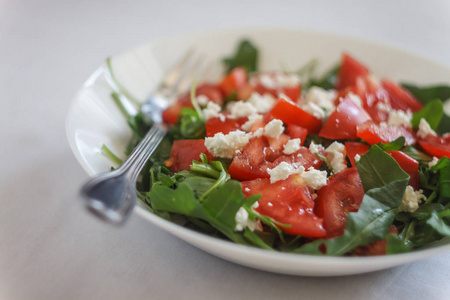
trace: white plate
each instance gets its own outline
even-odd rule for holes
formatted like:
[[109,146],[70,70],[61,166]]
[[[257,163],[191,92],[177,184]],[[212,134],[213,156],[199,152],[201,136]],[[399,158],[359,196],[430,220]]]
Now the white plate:
[[[295,67],[300,66],[314,58],[319,58],[322,71],[337,62],[342,51],[347,51],[366,64],[376,76],[388,77],[394,80],[408,81],[423,84],[438,83],[450,77],[450,69],[442,65],[404,51],[383,45],[352,38],[307,31],[279,29],[251,29],[250,28],[204,32],[170,38],[147,45],[113,58],[113,67],[117,78],[137,99],[144,100],[159,81],[163,73],[191,46],[201,50],[213,61],[217,61],[217,76],[220,72],[219,60],[224,56],[231,53],[240,39],[244,37],[250,38],[260,49],[260,66],[262,70],[271,70],[280,69],[278,61],[284,61]],[[204,235],[179,226],[154,215],[144,207],[138,205],[134,211],[140,216],[180,238],[210,253],[236,263],[263,270],[287,274],[318,276],[329,276],[355,274],[383,269],[424,258],[450,250],[450,245],[404,254],[380,257],[324,257],[279,253],[243,246]],[[112,163],[100,154],[100,146],[105,143],[116,153],[123,153],[131,133],[122,115],[110,98],[111,89],[104,75],[104,68],[100,67],[85,83],[75,97],[66,120],[66,131],[71,148],[82,166],[91,175],[109,170]]]

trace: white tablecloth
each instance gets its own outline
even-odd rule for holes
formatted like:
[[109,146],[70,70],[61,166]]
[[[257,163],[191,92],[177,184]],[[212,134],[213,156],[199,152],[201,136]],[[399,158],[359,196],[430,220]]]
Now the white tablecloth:
[[214,1],[149,0],[131,1],[34,1],[0,0],[0,122],[2,165],[0,173],[0,299],[273,299],[450,299],[450,253],[388,270],[363,275],[331,278],[312,278],[277,275],[242,267],[207,254],[174,237],[134,215],[125,227],[115,228],[102,223],[86,213],[78,198],[78,190],[86,175],[74,158],[66,141],[64,121],[71,99],[77,89],[106,56],[117,54],[149,41],[195,30],[248,25],[269,25],[304,28],[341,33],[392,44],[450,65],[450,1],[246,1],[242,0]]

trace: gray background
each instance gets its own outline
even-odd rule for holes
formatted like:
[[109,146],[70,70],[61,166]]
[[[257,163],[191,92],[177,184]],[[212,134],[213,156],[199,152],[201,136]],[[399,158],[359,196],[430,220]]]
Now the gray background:
[[285,276],[258,271],[236,265],[204,253],[134,215],[124,228],[113,228],[101,223],[85,213],[77,197],[78,189],[87,176],[74,158],[66,141],[64,121],[72,96],[83,82],[108,56],[120,53],[150,41],[195,30],[250,25],[282,26],[340,33],[391,44],[439,61],[450,66],[450,1],[315,1],[153,1],[24,1],[0,0],[0,124],[2,164],[0,175],[0,299],[252,299],[333,299],[448,299],[450,292],[450,253],[388,270],[363,275],[332,278],[316,278]]

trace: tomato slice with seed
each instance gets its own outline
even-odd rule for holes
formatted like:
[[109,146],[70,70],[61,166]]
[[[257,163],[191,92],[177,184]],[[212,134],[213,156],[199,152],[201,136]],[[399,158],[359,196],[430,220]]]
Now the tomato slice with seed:
[[326,231],[326,238],[330,238],[344,234],[346,223],[346,219],[348,212],[357,212],[364,196],[364,191],[360,177],[356,168],[349,168],[332,176],[327,185],[319,190],[317,194],[316,205],[314,211],[318,217],[323,218],[324,222],[323,225]]
[[190,166],[193,160],[200,161],[199,155],[202,153],[206,154],[208,160],[212,160],[213,156],[208,151],[204,144],[204,139],[197,139],[195,140],[175,140],[172,145],[171,156],[169,160],[166,164],[173,172],[179,172],[183,170],[190,170]]
[[280,229],[290,234],[316,238],[323,237],[326,233],[322,225],[323,220],[317,217],[313,212],[314,202],[311,197],[309,189],[298,181],[296,175],[291,175],[288,179],[280,181],[271,184],[269,179],[259,179],[241,182],[244,194],[248,197],[255,194],[261,194],[262,196],[258,201],[259,206],[255,210],[263,215],[268,216],[281,223],[290,225],[290,227],[279,226]]
[[403,126],[383,125],[376,124],[369,121],[357,127],[357,136],[366,142],[372,145],[377,144],[380,142],[387,143],[393,141],[402,136],[405,138],[405,144],[410,145],[415,144],[416,140],[415,136],[411,129],[407,128]]
[[341,90],[351,86],[355,85],[357,78],[367,76],[369,73],[369,69],[346,53],[343,53],[341,60],[341,66],[339,70],[337,84],[336,89]]
[[437,136],[429,135],[424,138],[418,140],[419,145],[429,154],[438,158],[445,157],[443,156],[448,157],[450,158],[450,135],[445,135],[441,137]]
[[320,129],[322,125],[322,120],[319,119],[310,114],[299,107],[294,103],[290,101],[280,98],[274,106],[270,112],[273,117],[282,121],[287,124],[292,124],[300,126],[308,130],[308,132],[317,133]]

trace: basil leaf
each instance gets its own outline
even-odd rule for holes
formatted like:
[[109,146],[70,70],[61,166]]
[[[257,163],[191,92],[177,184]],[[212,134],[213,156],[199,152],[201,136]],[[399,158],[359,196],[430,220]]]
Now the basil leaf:
[[226,69],[226,73],[229,73],[233,69],[237,67],[242,67],[246,69],[248,73],[257,71],[258,65],[258,50],[250,41],[246,40],[242,40],[238,46],[234,55],[228,58],[224,58],[223,61]]
[[403,83],[402,82],[401,86],[406,89],[416,98],[421,102],[425,104],[434,100],[435,99],[440,99],[442,102],[450,98],[450,86],[445,85],[441,85],[424,87],[419,87],[413,84]]
[[356,162],[356,166],[360,175],[365,192],[366,192],[374,188],[378,188],[386,185],[391,182],[398,180],[404,180],[410,176],[401,169],[395,159],[385,152],[378,146],[373,145],[365,155],[361,156],[360,160]]
[[380,142],[378,146],[383,150],[386,151],[397,151],[403,148],[405,144],[405,138],[402,136],[391,142],[383,144]]
[[413,128],[418,128],[421,119],[424,118],[429,124],[432,129],[436,130],[440,122],[443,115],[443,103],[437,99],[427,103],[421,110],[413,114],[413,117],[411,121]]

